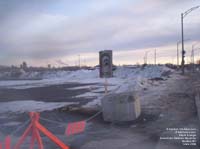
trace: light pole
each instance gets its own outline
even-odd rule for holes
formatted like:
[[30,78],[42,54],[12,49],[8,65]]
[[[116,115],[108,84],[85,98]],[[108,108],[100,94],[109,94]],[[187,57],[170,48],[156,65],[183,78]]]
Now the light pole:
[[184,32],[183,23],[183,19],[190,13],[194,10],[200,7],[200,6],[195,6],[197,7],[192,7],[192,8],[188,10],[183,13],[181,13],[181,33],[182,37],[181,35],[182,39],[182,60],[181,64],[182,68],[182,74],[184,74],[184,66],[185,62],[184,59],[185,55],[184,44]]
[[144,64],[147,64],[148,60],[147,62],[148,57],[148,53],[151,51],[146,51],[145,53],[144,60]]
[[[181,40],[177,42],[177,66],[179,66],[179,45],[182,41]],[[186,41],[191,40],[189,39],[185,39],[187,40],[183,40]]]
[[157,50],[155,48],[154,55],[154,63],[156,66],[157,62]]
[[192,50],[191,54],[193,67],[193,73],[195,70],[195,65],[194,54],[194,50],[196,49],[194,49],[197,44],[198,44],[200,43],[196,43],[192,45]]
[[80,54],[78,56],[78,60],[79,68],[81,68],[81,65]]
[[179,45],[181,41],[177,42],[177,68],[179,65]]

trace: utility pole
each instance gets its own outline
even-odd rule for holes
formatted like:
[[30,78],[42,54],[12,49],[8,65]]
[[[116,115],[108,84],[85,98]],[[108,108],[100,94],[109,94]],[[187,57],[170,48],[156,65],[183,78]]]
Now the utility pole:
[[185,72],[184,70],[185,60],[184,61],[185,56],[184,43],[184,36],[183,23],[184,14],[182,12],[181,15],[181,33],[182,37],[181,35],[182,39],[182,63],[181,61],[182,74],[186,73]]
[[145,51],[144,58],[144,65],[147,64],[146,61],[146,53]]
[[146,58],[144,54],[144,64],[146,64]]
[[193,50],[191,50],[190,62],[192,65],[193,61]]
[[177,68],[179,65],[179,42],[177,42]]
[[157,53],[155,52],[157,52],[155,48],[154,55],[154,60],[155,66],[157,63]]
[[192,46],[192,62],[193,68],[193,72],[195,72],[195,68],[194,55],[194,46]]
[[[183,42],[182,41],[178,41],[177,44],[177,66],[179,66],[179,59],[180,61],[179,56],[179,44]],[[186,39],[183,41],[187,41],[191,39]]]
[[192,45],[191,59],[192,60],[193,68],[193,73],[195,70],[195,63],[194,54],[195,46],[200,43],[196,43]]
[[148,52],[150,51],[146,51],[144,57],[144,64],[147,64],[148,60]]
[[81,68],[81,64],[80,57],[80,53],[78,56],[78,60],[79,68]]

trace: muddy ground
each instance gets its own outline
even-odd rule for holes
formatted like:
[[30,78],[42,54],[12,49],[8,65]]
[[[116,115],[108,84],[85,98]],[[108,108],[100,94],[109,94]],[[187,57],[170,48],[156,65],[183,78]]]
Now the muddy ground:
[[[187,149],[200,149],[199,134],[197,137],[197,146],[183,146],[181,142],[177,140],[160,140],[160,137],[175,135],[171,132],[166,131],[166,128],[196,128],[199,132],[199,126],[194,99],[194,88],[193,83],[200,79],[197,75],[192,75],[181,76],[178,74],[173,74],[168,80],[150,80],[150,87],[146,88],[137,93],[141,101],[142,113],[139,119],[133,122],[118,124],[104,122],[101,115],[92,120],[87,123],[86,131],[83,133],[69,137],[65,137],[64,133],[66,125],[60,125],[42,120],[40,122],[73,149],[113,149],[111,148],[120,149]],[[71,98],[88,90],[79,90],[67,92],[66,88],[69,87],[80,86],[77,84],[66,84],[64,85],[56,85],[45,87],[30,89],[19,90],[15,89],[0,89],[0,98],[1,102],[4,101],[23,100],[33,100],[58,101],[81,101],[81,105],[93,99],[83,99]],[[0,115],[0,122],[1,140],[8,134],[12,132],[19,126],[28,119],[27,113],[16,114],[14,113],[5,113]],[[80,112],[74,112],[59,110],[55,110],[51,111],[41,113],[42,118],[47,118],[64,124],[69,122],[83,120],[91,116],[90,114],[83,114]],[[44,136],[42,136],[46,149],[56,149],[58,147],[52,143]],[[21,130],[12,136],[12,142],[15,143],[24,130],[26,128],[22,128]],[[23,148],[27,148],[30,140],[29,138],[24,144]]]

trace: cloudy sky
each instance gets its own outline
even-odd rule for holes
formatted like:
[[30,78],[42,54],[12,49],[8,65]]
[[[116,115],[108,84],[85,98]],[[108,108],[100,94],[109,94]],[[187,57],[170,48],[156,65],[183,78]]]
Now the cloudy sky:
[[[98,64],[98,51],[106,49],[112,49],[114,57],[114,64],[128,64],[143,63],[144,53],[148,51],[148,62],[153,64],[154,49],[157,49],[158,62],[161,63],[167,62],[176,63],[176,44],[180,39],[180,14],[185,11],[194,6],[200,5],[200,0],[0,0],[0,65],[9,65],[13,64],[17,65],[26,60],[29,65],[42,66],[49,64],[62,66],[66,64],[71,65],[76,65],[80,54],[81,64],[94,65]],[[185,38],[190,39],[186,44],[187,55],[190,56],[192,44],[197,43],[200,39],[200,10],[196,9],[184,19]],[[200,55],[200,51],[196,50],[196,55]]]

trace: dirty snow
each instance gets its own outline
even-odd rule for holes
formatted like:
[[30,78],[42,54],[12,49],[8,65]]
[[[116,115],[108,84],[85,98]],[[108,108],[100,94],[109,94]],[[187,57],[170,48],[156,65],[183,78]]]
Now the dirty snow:
[[[91,70],[85,70],[81,69],[76,71],[67,71],[47,72],[42,74],[42,80],[30,80],[4,81],[0,81],[0,87],[6,88],[19,89],[23,89],[41,87],[45,86],[58,84],[75,83],[85,84],[87,83],[92,85],[80,86],[82,87],[68,88],[72,90],[85,89],[89,89],[89,92],[83,93],[75,97],[82,98],[90,98],[97,99],[87,105],[94,105],[99,104],[100,97],[104,96],[105,86],[105,78],[99,78],[99,69]],[[168,68],[165,66],[148,66],[144,67],[119,67],[115,70],[112,78],[107,78],[107,86],[108,92],[114,92],[118,93],[127,91],[140,90],[147,87],[151,85],[150,83],[150,79],[159,78],[165,79],[169,73],[170,73],[174,70]],[[41,108],[54,107],[60,107],[64,104],[56,103],[50,103],[34,102],[31,104],[28,103],[33,101],[26,101],[28,102],[23,101],[21,104],[26,104],[34,107],[40,105],[40,106],[37,110]],[[1,103],[2,108],[7,106],[9,110],[9,105],[6,105],[6,103]],[[23,109],[19,102],[15,104],[19,104],[19,111],[21,108]],[[35,73],[29,76],[33,76],[39,73]],[[25,110],[29,110],[29,108],[25,108]],[[8,103],[11,104],[13,103]],[[33,110],[35,109],[30,109]]]
[[[66,71],[48,72],[41,75],[42,79],[40,80],[19,80],[11,81],[13,80],[7,81],[0,81],[0,87],[8,88],[21,89],[31,88],[57,84],[63,84],[68,82],[85,83],[99,83],[103,84],[105,81],[105,79],[99,78],[99,71],[98,69],[92,70],[85,70],[81,69],[83,70],[71,71]],[[107,79],[110,86],[112,85],[114,86],[118,86],[125,83],[137,84],[139,83],[140,84],[148,79],[164,77],[161,75],[168,71],[172,71],[172,70],[164,66],[149,66],[144,68],[138,67],[134,68],[124,67],[118,67],[116,71],[114,71],[114,77],[112,78]],[[86,86],[86,88],[90,88],[92,86]],[[113,89],[116,87],[110,87]],[[32,76],[31,73],[30,76]]]
[[19,101],[5,102],[1,102],[0,107],[0,114],[5,113],[13,112],[18,113],[30,112],[33,111],[38,112],[45,111],[49,111],[66,106],[68,105],[77,104],[76,102],[50,102],[34,101],[31,100],[27,101]]

